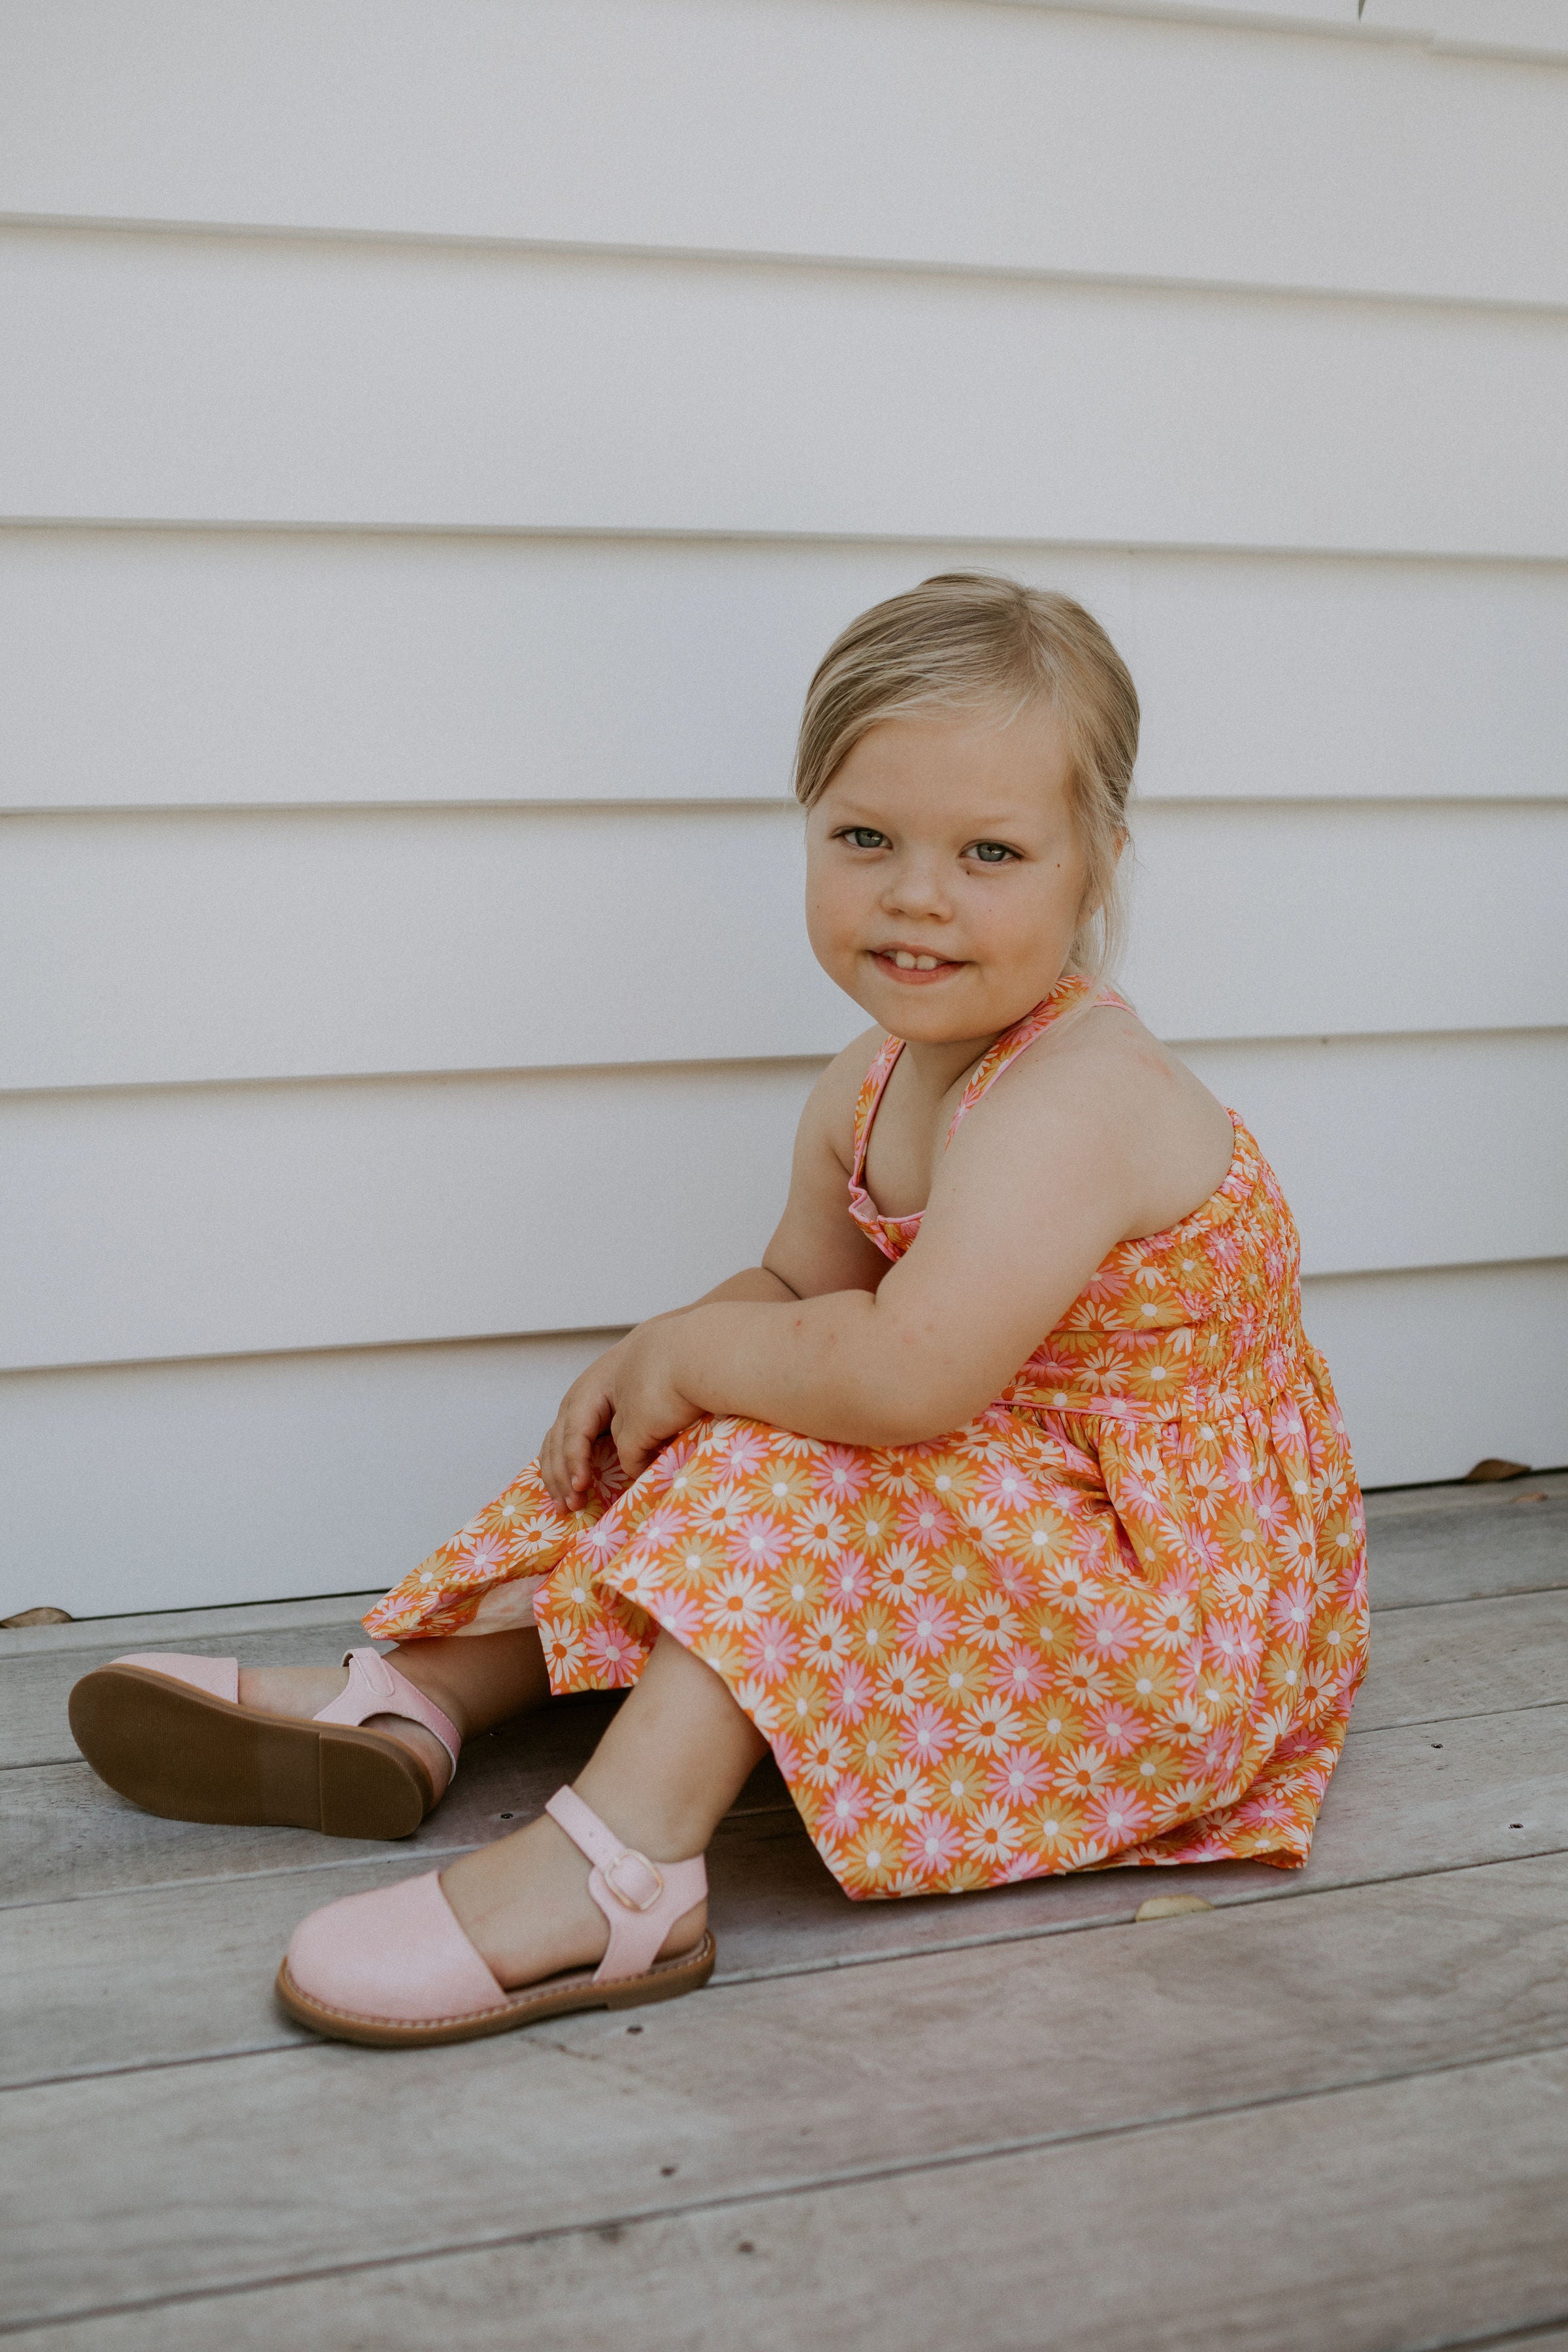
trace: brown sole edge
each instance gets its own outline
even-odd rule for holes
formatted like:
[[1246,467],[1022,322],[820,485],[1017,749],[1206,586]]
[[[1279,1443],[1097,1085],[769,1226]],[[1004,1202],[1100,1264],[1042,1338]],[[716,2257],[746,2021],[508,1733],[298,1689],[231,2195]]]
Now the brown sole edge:
[[372,2047],[426,2047],[477,2040],[564,2014],[598,2009],[616,2010],[651,2004],[700,1990],[710,1978],[717,1956],[712,1932],[707,1930],[694,1952],[660,1962],[644,1975],[612,1985],[595,1986],[587,1973],[575,1970],[569,1978],[549,1979],[510,1997],[503,2007],[468,2016],[409,2023],[337,2010],[315,2000],[292,1982],[285,1958],[273,1988],[278,2001],[290,2017],[325,2037]]
[[216,1825],[301,1828],[337,1837],[393,1841],[412,1835],[437,1801],[434,1785],[419,1759],[385,1734],[264,1714],[221,1699],[144,1666],[112,1664],[89,1672],[73,1687],[68,1706],[71,1730],[88,1763],[107,1785],[139,1808],[160,1817]]

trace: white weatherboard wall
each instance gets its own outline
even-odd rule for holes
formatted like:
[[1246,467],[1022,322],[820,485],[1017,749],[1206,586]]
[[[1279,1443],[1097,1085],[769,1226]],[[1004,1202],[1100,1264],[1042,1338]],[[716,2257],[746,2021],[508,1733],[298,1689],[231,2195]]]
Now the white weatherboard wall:
[[364,1589],[402,1573],[528,1458],[566,1381],[607,1334],[755,1257],[780,1204],[790,1128],[816,1068],[860,1022],[810,963],[798,924],[799,821],[784,798],[798,698],[822,646],[855,610],[936,570],[982,564],[1083,596],[1128,654],[1146,704],[1131,992],[1276,1158],[1303,1228],[1309,1322],[1329,1351],[1368,1485],[1453,1477],[1483,1455],[1568,1460],[1568,13],[1553,0],[1366,0],[1202,7],[1184,0],[0,0],[0,1384],[5,1450],[0,1612],[50,1602],[80,1613]]

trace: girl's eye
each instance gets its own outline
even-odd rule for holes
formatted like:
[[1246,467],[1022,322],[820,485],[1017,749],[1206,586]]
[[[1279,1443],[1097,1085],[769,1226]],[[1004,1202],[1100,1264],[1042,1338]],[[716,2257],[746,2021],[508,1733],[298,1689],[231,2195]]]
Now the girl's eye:
[[998,864],[1015,858],[1017,853],[1009,846],[997,842],[983,841],[972,845],[972,853],[979,861],[990,864]]
[[876,829],[864,826],[848,827],[838,836],[858,849],[874,849],[887,845],[887,837]]

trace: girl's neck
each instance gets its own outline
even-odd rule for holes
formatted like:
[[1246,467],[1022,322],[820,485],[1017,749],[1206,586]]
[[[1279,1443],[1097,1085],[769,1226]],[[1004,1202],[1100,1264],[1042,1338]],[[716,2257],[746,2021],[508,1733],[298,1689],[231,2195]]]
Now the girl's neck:
[[979,1039],[925,1043],[905,1041],[900,1058],[914,1079],[918,1091],[934,1103],[945,1097],[977,1067],[1005,1032],[999,1031]]
[[[1032,1004],[1010,1024],[977,1038],[931,1043],[905,1040],[900,1059],[906,1064],[919,1091],[935,1103],[950,1093],[981,1064],[1002,1037],[1037,1009]],[[1061,978],[1039,1003],[1047,1001],[1063,983]]]

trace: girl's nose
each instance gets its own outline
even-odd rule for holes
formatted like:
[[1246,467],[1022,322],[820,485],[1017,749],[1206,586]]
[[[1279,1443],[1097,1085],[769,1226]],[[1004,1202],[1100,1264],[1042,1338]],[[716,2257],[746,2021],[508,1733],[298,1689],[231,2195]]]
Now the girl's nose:
[[944,887],[936,871],[921,860],[899,860],[888,875],[882,892],[882,904],[887,913],[946,918],[951,911]]

